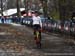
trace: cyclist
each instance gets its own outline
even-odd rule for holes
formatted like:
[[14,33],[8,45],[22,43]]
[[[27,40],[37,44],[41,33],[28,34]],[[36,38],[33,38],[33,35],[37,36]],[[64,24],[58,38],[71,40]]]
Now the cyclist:
[[[41,46],[41,34],[42,24],[41,19],[39,15],[39,12],[37,11],[33,12],[36,14],[32,17],[33,23],[34,35],[35,42],[36,40],[37,42],[36,35],[36,31],[39,31],[40,37],[39,36],[40,42],[40,46],[37,47],[40,48]],[[36,43],[36,44],[37,44],[38,43]]]

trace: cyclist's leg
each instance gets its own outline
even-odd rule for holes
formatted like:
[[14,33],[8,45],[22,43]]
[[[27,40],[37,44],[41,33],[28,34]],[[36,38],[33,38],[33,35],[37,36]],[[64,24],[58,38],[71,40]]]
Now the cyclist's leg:
[[38,48],[41,48],[41,33],[40,29],[41,29],[39,24],[38,28],[39,36]]
[[40,25],[38,26],[39,28],[38,27],[39,34],[40,42],[41,40],[41,29]]
[[36,25],[33,25],[33,28],[34,40],[36,40]]
[[35,36],[35,25],[33,25],[33,33]]
[[39,29],[39,37],[41,41],[41,31]]

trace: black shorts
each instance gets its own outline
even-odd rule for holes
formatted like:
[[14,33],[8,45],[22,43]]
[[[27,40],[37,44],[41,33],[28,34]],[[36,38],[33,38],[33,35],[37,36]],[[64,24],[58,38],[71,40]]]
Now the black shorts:
[[34,26],[33,24],[33,29],[36,30],[40,30],[41,28],[39,24],[35,24]]

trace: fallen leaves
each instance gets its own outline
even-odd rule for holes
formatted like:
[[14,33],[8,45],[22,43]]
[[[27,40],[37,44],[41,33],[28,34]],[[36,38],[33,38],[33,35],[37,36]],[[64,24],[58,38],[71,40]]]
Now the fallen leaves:
[[5,50],[10,49],[15,51],[16,52],[20,52],[24,49],[24,45],[21,45],[16,42],[18,41],[12,41],[10,42],[3,42],[0,44],[0,48],[4,49]]

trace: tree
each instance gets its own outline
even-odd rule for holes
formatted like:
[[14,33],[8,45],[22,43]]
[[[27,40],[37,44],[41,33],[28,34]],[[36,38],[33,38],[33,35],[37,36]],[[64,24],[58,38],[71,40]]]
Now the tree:
[[75,6],[74,8],[75,4],[75,0],[59,0],[59,6],[60,18],[63,19],[69,19],[70,18],[71,19],[72,14],[75,9],[74,10]]
[[12,8],[16,8],[16,0],[8,0],[7,5],[8,9]]
[[47,5],[47,0],[40,0],[42,4],[44,16],[47,17],[48,16],[47,9],[48,8]]
[[1,0],[1,14],[3,17],[3,1]]
[[21,14],[20,11],[20,0],[16,0],[17,10],[17,15],[20,19]]
[[28,0],[24,0],[25,10],[27,13],[28,11]]

